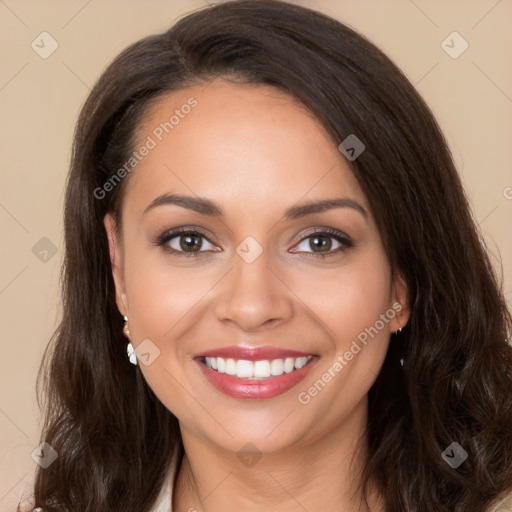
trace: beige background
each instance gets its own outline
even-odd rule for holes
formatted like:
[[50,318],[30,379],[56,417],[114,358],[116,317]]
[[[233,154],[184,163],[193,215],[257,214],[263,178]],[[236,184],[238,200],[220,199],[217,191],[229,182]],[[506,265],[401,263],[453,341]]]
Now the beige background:
[[[0,22],[2,71],[0,76],[1,144],[0,224],[1,228],[0,305],[1,325],[0,390],[0,511],[12,511],[20,493],[29,483],[36,467],[30,453],[38,446],[39,416],[35,393],[35,378],[44,348],[58,321],[60,311],[58,282],[62,253],[62,201],[73,129],[79,109],[101,71],[127,45],[145,35],[166,29],[182,14],[205,5],[205,0],[156,1],[28,1],[0,0]],[[374,1],[296,0],[327,13],[350,25],[379,46],[402,68],[432,108],[446,134],[473,206],[475,216],[503,277],[508,299],[512,299],[512,240],[510,236],[512,209],[511,137],[512,131],[512,69],[510,65],[512,4],[510,0],[450,1],[416,0]],[[441,42],[454,31],[458,31],[470,46],[459,58],[453,59],[442,49]],[[58,50],[43,60],[30,45],[44,30],[58,42]],[[58,249],[43,262],[31,251],[44,236]]]

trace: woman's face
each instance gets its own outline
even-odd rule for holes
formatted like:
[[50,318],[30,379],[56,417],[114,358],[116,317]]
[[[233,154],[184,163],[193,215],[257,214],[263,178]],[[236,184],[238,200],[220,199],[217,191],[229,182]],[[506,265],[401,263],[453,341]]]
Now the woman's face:
[[122,205],[122,238],[116,238],[111,217],[106,215],[119,311],[128,317],[132,343],[138,353],[140,370],[157,396],[179,419],[182,432],[234,452],[249,442],[265,453],[309,444],[340,428],[361,429],[366,419],[366,396],[383,363],[391,333],[407,322],[406,292],[401,280],[392,280],[390,267],[367,200],[335,142],[315,118],[290,97],[265,85],[239,85],[217,80],[208,85],[170,93],[153,104],[137,132],[136,157]]

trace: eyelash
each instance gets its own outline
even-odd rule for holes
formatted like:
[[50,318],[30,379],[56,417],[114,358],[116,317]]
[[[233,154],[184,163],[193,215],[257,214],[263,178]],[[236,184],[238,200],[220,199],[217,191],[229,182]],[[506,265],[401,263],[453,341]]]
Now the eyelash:
[[[206,251],[189,252],[176,250],[165,245],[171,240],[177,237],[187,235],[198,235],[205,238],[208,242],[213,244],[205,233],[198,229],[183,228],[179,228],[168,232],[166,232],[159,236],[155,244],[162,247],[165,251],[178,256],[193,257],[201,257]],[[325,236],[333,238],[341,244],[341,247],[326,253],[305,252],[305,254],[309,254],[316,258],[325,258],[330,256],[334,256],[351,248],[353,244],[350,237],[339,231],[329,228],[314,229],[315,230],[302,238],[296,245],[298,245],[304,241],[315,236]],[[299,251],[296,253],[301,253],[304,251]]]

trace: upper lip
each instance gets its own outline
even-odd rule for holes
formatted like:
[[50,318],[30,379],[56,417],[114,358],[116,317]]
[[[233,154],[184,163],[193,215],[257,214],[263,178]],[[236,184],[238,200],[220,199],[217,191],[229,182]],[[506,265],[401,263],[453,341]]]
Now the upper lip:
[[230,358],[238,360],[243,360],[254,361],[263,360],[284,359],[290,357],[296,358],[299,357],[306,357],[315,354],[284,349],[272,346],[260,346],[256,347],[244,346],[230,346],[228,347],[218,348],[196,354],[194,357],[215,357]]

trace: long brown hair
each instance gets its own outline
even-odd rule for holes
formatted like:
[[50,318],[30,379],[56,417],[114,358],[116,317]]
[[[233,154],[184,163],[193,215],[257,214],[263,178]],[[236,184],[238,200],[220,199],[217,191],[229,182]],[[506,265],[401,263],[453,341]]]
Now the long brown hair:
[[[166,32],[141,39],[119,55],[98,80],[81,111],[76,130],[65,202],[65,261],[62,274],[63,318],[47,349],[38,380],[45,393],[45,420],[42,438],[60,454],[53,464],[36,472],[35,503],[46,511],[148,511],[154,503],[173,455],[184,455],[177,418],[157,399],[137,368],[128,365],[120,315],[116,305],[108,245],[102,218],[111,211],[120,225],[120,206],[128,176],[106,193],[98,193],[128,159],[134,149],[134,134],[151,101],[164,94],[223,75],[248,83],[271,84],[298,99],[316,115],[337,142],[354,133],[367,148],[350,166],[369,201],[393,269],[400,269],[408,284],[411,311],[410,322],[400,334],[393,335],[383,367],[369,394],[368,453],[363,482],[377,481],[388,510],[483,512],[498,496],[512,488],[512,349],[508,342],[512,320],[474,221],[447,145],[432,114],[402,72],[374,45],[336,20],[307,8],[272,0],[239,0],[208,7],[186,16]],[[467,460],[454,470],[440,454],[455,441],[469,454]]]

